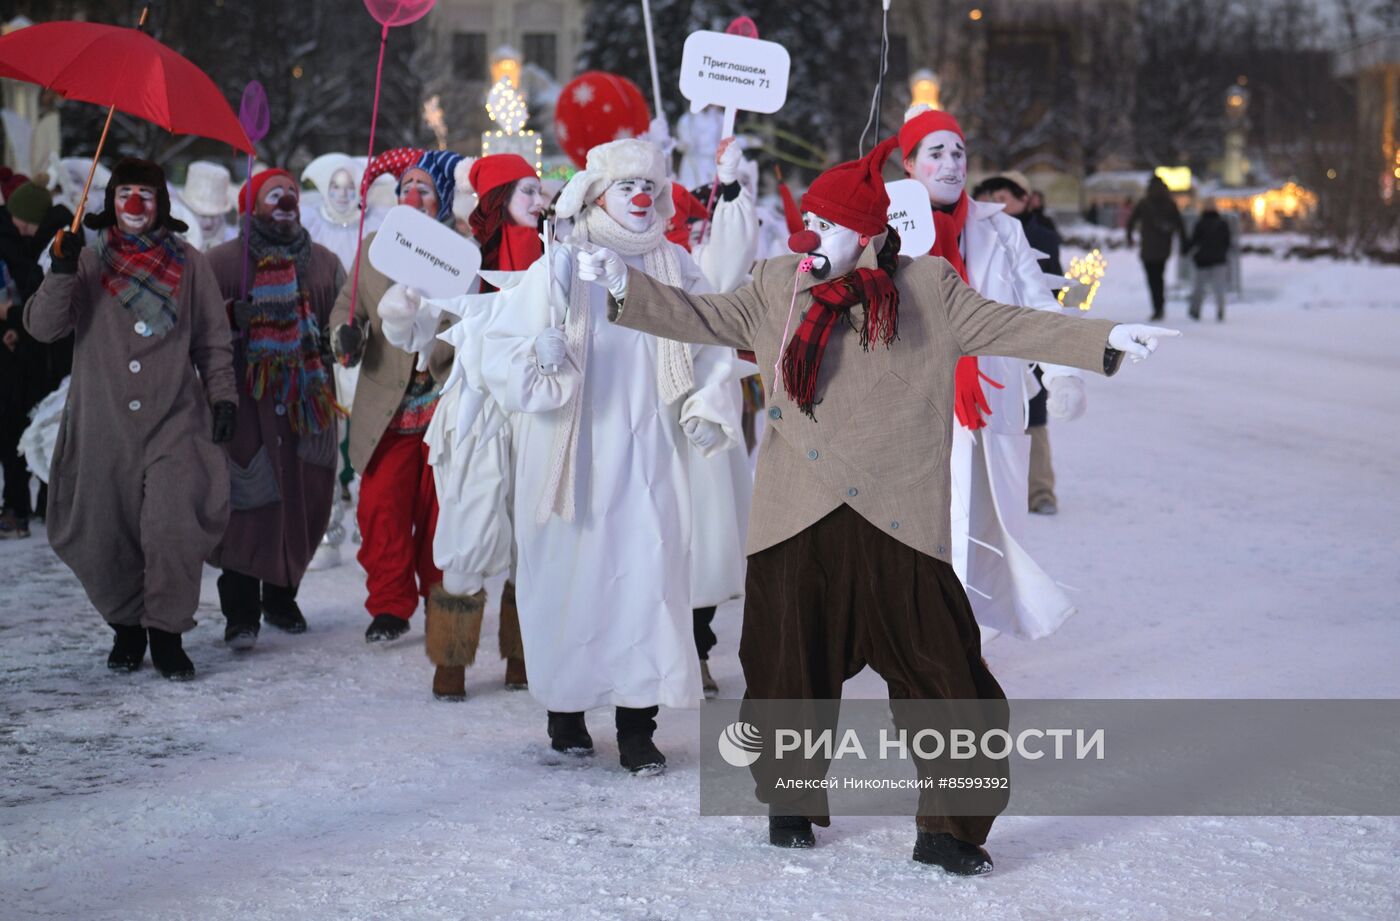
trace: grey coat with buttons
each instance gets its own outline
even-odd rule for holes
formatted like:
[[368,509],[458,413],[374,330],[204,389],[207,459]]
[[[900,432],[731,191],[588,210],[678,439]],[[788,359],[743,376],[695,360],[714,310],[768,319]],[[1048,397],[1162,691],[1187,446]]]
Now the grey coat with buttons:
[[[332,332],[340,325],[349,322],[353,299],[355,324],[364,331],[365,344],[351,415],[349,445],[351,464],[360,474],[365,471],[392,418],[399,408],[414,372],[415,356],[389,343],[383,334],[378,315],[378,304],[393,282],[369,263],[368,251],[376,235],[370,234],[364,240],[361,248],[358,290],[353,298],[348,281],[341,289],[331,318]],[[439,384],[445,381],[451,369],[454,353],[450,345],[438,339],[430,357],[429,371]],[[438,331],[445,330],[450,322],[445,316]]]
[[[321,433],[299,436],[292,430],[284,408],[269,393],[255,401],[246,390],[245,334],[233,328],[234,369],[239,392],[235,438],[229,445],[232,514],[224,539],[209,559],[214,566],[252,576],[275,586],[298,586],[327,526],[334,498],[339,436],[335,423]],[[329,330],[330,313],[346,275],[337,255],[325,247],[312,243],[307,279],[303,280],[314,315],[323,333]],[[207,254],[225,302],[241,298],[244,257],[241,240],[236,239],[217,246]]]
[[182,242],[185,261],[175,294],[177,323],[165,336],[145,335],[146,327],[102,287],[100,260],[91,246],[82,251],[76,274],[50,273],[25,309],[24,324],[35,338],[48,343],[75,332],[73,372],[50,473],[47,532],[56,553],[75,572],[93,603],[109,623],[183,632],[193,627],[204,560],[222,537],[229,513],[229,473],[225,450],[212,442],[211,404],[237,400],[227,317],[212,271],[202,253]]
[[[787,339],[791,339],[813,299],[808,290],[818,281],[809,273],[797,273],[799,256],[783,256],[756,264],[752,283],[732,293],[697,296],[661,284],[637,272],[629,272],[627,294],[614,319],[619,324],[667,338],[754,350],[770,393],[767,425],[757,465],[747,550],[750,555],[786,540],[845,504],[901,542],[925,554],[950,563],[950,471],[955,365],[964,355],[1001,355],[1112,373],[1120,356],[1106,347],[1112,321],[1083,319],[989,301],[965,284],[946,260],[937,257],[901,258],[894,280],[899,293],[898,337],[889,348],[875,346],[864,352],[857,332],[844,322],[834,329],[820,365],[814,421],[803,414],[780,385],[772,392],[772,370]],[[862,264],[872,268],[871,247]]]

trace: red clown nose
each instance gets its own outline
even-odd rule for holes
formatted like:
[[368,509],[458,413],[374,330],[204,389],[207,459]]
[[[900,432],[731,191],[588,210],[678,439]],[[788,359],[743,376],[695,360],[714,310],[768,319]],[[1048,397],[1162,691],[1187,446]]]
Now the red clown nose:
[[653,206],[653,200],[651,196],[645,193],[639,193],[629,201],[638,208],[647,208]]
[[814,251],[821,245],[821,238],[815,231],[804,229],[793,234],[789,237],[788,244],[789,248],[792,252],[806,254]]
[[414,208],[421,208],[423,200],[421,195],[416,186],[410,186],[404,196],[402,203]]
[[134,194],[127,198],[122,207],[122,211],[129,215],[137,216],[145,214],[145,206],[143,201],[139,195]]

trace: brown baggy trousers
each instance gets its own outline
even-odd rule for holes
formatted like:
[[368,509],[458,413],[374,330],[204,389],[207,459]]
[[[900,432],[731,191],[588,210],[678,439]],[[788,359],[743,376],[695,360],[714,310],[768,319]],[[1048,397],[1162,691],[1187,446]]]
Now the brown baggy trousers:
[[[950,565],[901,543],[844,505],[801,532],[749,557],[740,656],[747,687],[746,700],[789,699],[840,699],[843,682],[869,665],[886,681],[896,725],[912,734],[919,729],[899,706],[899,701],[940,699],[1005,701],[1004,693],[982,658],[979,629],[964,590]],[[922,831],[947,832],[974,845],[984,843],[995,815],[951,816],[939,814],[936,792],[920,796],[918,827]],[[1007,726],[1005,703],[990,708],[1002,729]],[[761,789],[765,780],[758,774],[770,760],[761,757],[754,767]],[[770,815],[788,814],[781,803],[769,801]],[[826,816],[800,812],[822,825]],[[824,777],[825,763],[807,767]]]

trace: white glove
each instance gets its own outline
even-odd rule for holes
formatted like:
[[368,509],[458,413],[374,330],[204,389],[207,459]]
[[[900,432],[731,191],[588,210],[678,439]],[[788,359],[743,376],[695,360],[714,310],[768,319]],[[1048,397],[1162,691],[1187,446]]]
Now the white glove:
[[627,267],[620,257],[613,251],[606,248],[599,248],[590,253],[580,251],[577,258],[579,279],[603,284],[616,301],[624,301],[627,291]]
[[1108,338],[1108,345],[1112,348],[1125,352],[1136,362],[1147,358],[1157,349],[1160,338],[1181,336],[1180,331],[1172,329],[1141,324],[1119,324],[1112,329]]
[[436,333],[437,320],[432,311],[423,308],[422,295],[416,289],[396,283],[390,287],[382,297],[378,305],[380,325],[386,339],[395,346],[404,351],[417,354],[415,368],[420,371],[428,369],[430,355]]
[[567,344],[564,331],[557,327],[549,327],[537,336],[534,342],[534,350],[537,363],[540,367],[541,373],[552,375],[564,364],[568,355]]
[[717,150],[716,160],[718,181],[722,185],[728,185],[738,181],[739,170],[742,159],[742,153],[735,138],[731,137],[722,139]]
[[660,148],[663,152],[669,156],[676,146],[676,142],[672,137],[664,115],[657,115],[649,124],[646,139]]
[[692,417],[684,421],[682,426],[687,438],[702,454],[706,454],[721,443],[725,437],[722,427],[718,424],[712,421],[698,417]]
[[1043,383],[1047,391],[1047,411],[1050,416],[1058,420],[1067,421],[1079,418],[1085,412],[1087,399],[1084,384],[1080,378],[1072,376],[1061,376],[1052,378],[1044,378]]

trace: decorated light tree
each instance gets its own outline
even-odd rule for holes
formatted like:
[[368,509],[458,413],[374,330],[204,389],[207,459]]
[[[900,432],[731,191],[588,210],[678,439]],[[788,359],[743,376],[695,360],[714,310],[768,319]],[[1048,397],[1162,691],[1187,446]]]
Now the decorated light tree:
[[497,128],[482,133],[482,156],[514,152],[534,164],[537,171],[542,170],[542,138],[537,132],[524,128],[530,118],[525,95],[519,86],[520,58],[512,49],[504,48],[497,52],[492,63],[493,84],[487,96],[485,109]]

